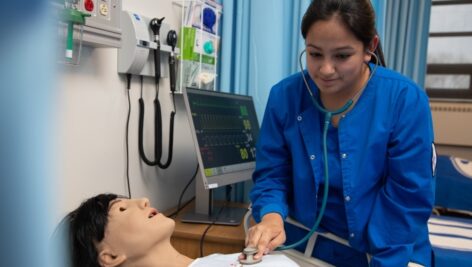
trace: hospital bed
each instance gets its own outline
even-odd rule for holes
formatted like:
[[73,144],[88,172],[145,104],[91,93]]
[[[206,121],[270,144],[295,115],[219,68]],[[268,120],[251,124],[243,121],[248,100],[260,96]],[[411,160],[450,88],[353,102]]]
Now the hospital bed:
[[447,267],[451,266],[458,267],[468,267],[472,266],[472,219],[467,219],[448,216],[432,216],[428,222],[430,235],[430,240],[433,246],[434,255],[436,267]]
[[444,155],[440,155],[437,159],[436,178],[436,194],[435,205],[437,208],[460,212],[472,215],[472,161],[456,157]]
[[463,267],[468,267],[472,266],[472,161],[452,156],[445,155],[441,155],[437,157],[436,178],[436,187],[435,212],[441,216],[432,216],[429,221],[430,240],[433,246],[435,258],[436,267],[448,266]]
[[[462,217],[443,215],[432,215],[428,222],[431,243],[432,243],[436,267],[454,266],[457,267],[468,267],[472,266],[472,162],[467,160],[449,156],[438,156],[436,179],[436,205],[440,209],[447,210],[449,215],[453,211],[457,214],[463,214]],[[301,266],[329,267],[334,266],[315,258],[311,257],[314,246],[318,237],[321,236],[328,238],[345,245],[350,246],[347,241],[330,233],[315,233],[308,241],[305,251],[303,253],[293,249],[282,252]],[[250,224],[251,213],[250,208],[244,220],[244,228],[246,232]],[[309,231],[310,229],[289,218],[286,222]],[[409,263],[408,267],[415,267],[421,265]],[[370,261],[370,255],[366,254],[366,256]]]

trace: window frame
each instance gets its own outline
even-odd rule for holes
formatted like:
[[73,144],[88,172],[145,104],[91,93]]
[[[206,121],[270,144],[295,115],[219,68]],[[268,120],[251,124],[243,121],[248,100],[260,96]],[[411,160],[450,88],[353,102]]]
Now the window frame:
[[[429,64],[427,63],[426,75],[432,74],[459,75],[466,75],[470,76],[469,89],[459,89],[435,88],[435,89],[424,87],[429,97],[433,99],[440,99],[457,100],[469,102],[472,102],[472,63],[462,64],[433,63]],[[472,37],[472,31],[464,31],[460,32],[429,32],[429,38],[460,37]],[[432,6],[451,5],[472,5],[472,0],[438,0],[436,1],[432,0]]]

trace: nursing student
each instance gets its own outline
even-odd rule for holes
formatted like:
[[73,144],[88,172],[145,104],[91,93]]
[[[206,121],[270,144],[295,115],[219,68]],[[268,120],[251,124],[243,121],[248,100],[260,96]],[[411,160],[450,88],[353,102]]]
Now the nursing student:
[[[336,266],[406,266],[410,264],[432,266],[432,250],[428,235],[427,221],[432,211],[434,199],[434,181],[435,155],[431,114],[427,96],[422,88],[400,74],[384,67],[383,58],[375,28],[375,15],[369,0],[313,0],[302,19],[301,31],[306,47],[306,69],[282,80],[271,89],[262,124],[257,149],[256,169],[253,176],[254,186],[250,195],[256,225],[247,232],[246,245],[258,247],[257,258],[285,243],[290,244],[302,239],[307,232],[284,225],[284,220],[289,216],[309,228],[313,226],[320,213],[325,195],[324,186],[328,184],[325,209],[318,230],[330,232],[349,241],[350,248],[319,236],[312,255]],[[328,115],[323,111],[340,111]],[[329,179],[325,181],[325,174],[329,169]],[[327,157],[323,155],[326,142]]]

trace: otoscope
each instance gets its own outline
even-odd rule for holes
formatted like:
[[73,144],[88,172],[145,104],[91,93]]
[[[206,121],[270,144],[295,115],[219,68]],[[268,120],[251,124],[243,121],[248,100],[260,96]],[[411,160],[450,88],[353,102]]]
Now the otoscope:
[[176,92],[175,91],[176,83],[175,62],[175,56],[174,52],[178,37],[176,31],[172,30],[171,29],[168,33],[167,38],[167,44],[171,46],[172,49],[169,58],[169,66],[170,84],[170,88],[172,93]]
[[[158,98],[159,90],[159,82],[161,77],[160,64],[160,45],[159,36],[160,28],[165,17],[159,19],[155,18],[150,21],[150,27],[154,34],[154,39],[157,44],[157,47],[154,53],[155,79],[156,89],[156,96],[154,102],[154,109],[155,113],[154,124],[154,140],[155,160],[153,161],[147,158],[144,149],[144,115],[145,111],[144,106],[144,101],[141,96],[140,100],[139,98],[140,110],[139,122],[138,145],[139,153],[143,161],[150,166],[157,166],[163,169],[165,169],[169,167],[172,161],[174,128],[175,108],[175,101],[174,104],[174,111],[172,111],[170,115],[169,130],[168,157],[166,163],[161,163],[160,161],[162,154],[162,116],[160,103]],[[175,90],[175,58],[173,54],[174,49],[177,42],[177,35],[174,30],[175,36],[170,38],[168,33],[167,40],[168,43],[174,43],[169,61],[169,65],[172,59],[172,66],[170,72],[172,94]],[[172,80],[174,85],[172,89]]]
[[162,22],[165,18],[166,17],[163,17],[159,19],[155,18],[150,21],[150,27],[152,31],[154,34],[154,41],[156,42],[157,46],[156,50],[154,52],[154,59],[155,75],[155,79],[156,83],[158,83],[161,77],[160,66],[160,44],[159,35]]

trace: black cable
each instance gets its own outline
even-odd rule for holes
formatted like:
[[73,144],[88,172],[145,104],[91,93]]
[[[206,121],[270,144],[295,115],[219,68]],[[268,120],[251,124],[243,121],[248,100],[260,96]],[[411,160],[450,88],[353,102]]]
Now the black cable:
[[158,99],[160,88],[160,84],[158,83],[155,84],[156,97],[154,98]]
[[126,171],[127,183],[129,198],[131,198],[130,180],[129,169],[129,126],[131,109],[130,92],[131,76],[132,78],[131,74],[127,74],[127,90],[128,108],[128,112],[127,116],[125,133],[126,151]]
[[231,198],[231,192],[233,188],[234,187],[230,184],[231,185],[227,185],[225,188],[226,192],[226,202],[230,202]]
[[155,115],[154,119],[154,152],[155,160],[153,161],[148,158],[145,153],[144,148],[144,125],[145,107],[143,97],[143,78],[141,75],[141,97],[139,100],[139,111],[140,109],[139,118],[138,143],[139,153],[142,159],[146,164],[150,166],[154,166],[159,165],[159,161],[162,153],[162,129],[161,114],[160,105],[158,99],[159,85],[160,84],[156,83],[156,93],[154,101],[154,111]]
[[229,203],[230,195],[232,188],[232,186],[231,185],[227,185],[226,188],[226,201],[224,205],[219,210],[214,220],[212,220],[212,223],[208,225],[201,237],[200,240],[200,257],[203,257],[203,247],[204,239],[207,233],[212,226],[215,225],[215,224],[223,210],[226,208],[228,203]]
[[139,132],[138,143],[139,153],[141,157],[146,164],[150,166],[158,166],[162,169],[165,169],[169,167],[172,161],[173,153],[174,129],[174,122],[176,113],[175,100],[174,93],[172,92],[173,96],[174,110],[170,113],[169,132],[169,136],[168,157],[166,163],[161,163],[160,161],[162,154],[162,116],[160,103],[158,98],[159,92],[159,85],[160,84],[156,83],[156,95],[154,100],[155,122],[154,144],[155,152],[155,160],[153,161],[147,158],[144,151],[144,116],[145,110],[144,105],[144,101],[141,96],[139,100],[140,111],[139,118]]
[[173,106],[174,114],[176,111],[175,96],[175,92],[172,92],[172,96]]
[[130,86],[131,82],[132,74],[128,73],[126,74],[127,78],[127,89],[130,90]]
[[194,200],[195,200],[196,197],[195,196],[191,198],[186,202],[178,209],[171,213],[172,214],[167,215],[167,217],[173,218],[175,219],[180,211],[182,210],[189,204]]
[[[203,257],[203,244],[205,236],[211,227],[212,226],[215,224],[215,220],[210,224],[209,224],[202,235],[200,239],[200,257]],[[223,208],[219,209],[222,210],[222,209]]]
[[159,130],[157,133],[157,138],[155,143],[156,149],[156,158],[157,164],[160,168],[165,169],[169,167],[172,161],[173,153],[174,131],[174,121],[176,113],[175,99],[175,95],[173,91],[171,91],[172,94],[174,110],[170,113],[169,130],[169,135],[168,156],[167,160],[164,164],[160,162],[162,155],[162,117],[160,103],[158,97],[159,91],[159,87],[157,84],[156,91],[156,97],[155,101],[156,107],[156,119],[158,124]]
[[167,162],[164,164],[160,164],[162,163],[158,162],[158,166],[163,169],[165,169],[169,167],[172,161],[173,153],[174,132],[174,121],[176,113],[175,111],[172,111],[170,115],[169,130],[169,140],[168,155]]
[[143,77],[141,74],[140,79],[140,98],[143,98]]
[[161,107],[159,99],[160,84],[156,82],[155,86],[155,90],[154,109],[155,113],[154,117],[155,121],[155,140],[154,144],[155,148],[155,160],[157,165],[159,165],[162,154],[162,116]]
[[[143,76],[140,76],[141,80],[141,96],[139,100],[139,118],[138,139],[138,145],[139,153],[142,159],[147,165],[154,166],[156,165],[157,159],[153,161],[149,160],[146,156],[144,150],[144,142],[143,138],[144,134],[144,123],[145,109],[143,97]],[[157,129],[156,125],[155,125],[155,132]]]
[[184,195],[184,194],[188,188],[195,179],[197,175],[199,167],[198,163],[194,173],[189,181],[184,188],[180,195],[176,211],[172,213],[169,217],[177,217],[178,213],[188,204],[192,201],[188,201],[185,205],[181,207],[181,202]]

